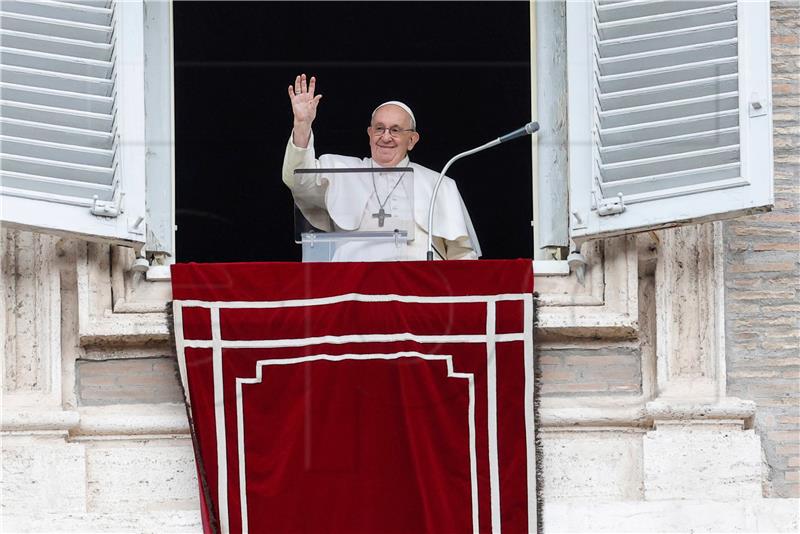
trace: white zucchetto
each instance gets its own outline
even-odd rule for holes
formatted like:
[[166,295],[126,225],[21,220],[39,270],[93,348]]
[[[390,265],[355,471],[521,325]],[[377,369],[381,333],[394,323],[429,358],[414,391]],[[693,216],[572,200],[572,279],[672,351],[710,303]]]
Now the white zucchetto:
[[370,118],[374,118],[375,113],[382,107],[389,105],[394,105],[399,107],[408,113],[411,118],[411,123],[412,129],[416,130],[416,119],[414,114],[410,107],[404,103],[400,101],[388,101],[379,105],[374,109]]

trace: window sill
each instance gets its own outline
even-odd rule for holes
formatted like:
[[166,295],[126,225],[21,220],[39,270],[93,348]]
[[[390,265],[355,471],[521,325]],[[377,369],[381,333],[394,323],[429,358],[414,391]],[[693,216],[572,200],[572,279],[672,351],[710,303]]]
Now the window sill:
[[570,269],[567,260],[533,260],[533,270],[535,276],[570,276]]
[[171,276],[170,265],[157,265],[153,266],[150,266],[146,272],[145,278],[149,282],[171,281]]

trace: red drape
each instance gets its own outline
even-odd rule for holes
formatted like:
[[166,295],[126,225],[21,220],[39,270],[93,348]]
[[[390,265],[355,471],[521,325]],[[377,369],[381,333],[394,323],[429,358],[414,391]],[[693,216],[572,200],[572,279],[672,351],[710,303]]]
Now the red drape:
[[176,344],[198,446],[198,459],[210,499],[202,502],[217,522],[203,521],[207,532],[308,532],[376,533],[527,532],[535,530],[535,480],[533,425],[533,274],[530,260],[511,261],[302,264],[293,263],[181,264],[172,267]]

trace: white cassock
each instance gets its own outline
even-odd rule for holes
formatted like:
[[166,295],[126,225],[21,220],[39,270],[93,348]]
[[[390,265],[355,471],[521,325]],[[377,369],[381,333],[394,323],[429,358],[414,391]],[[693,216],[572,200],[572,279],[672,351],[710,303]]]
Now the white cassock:
[[[410,212],[413,198],[413,218],[416,227],[409,234],[410,241],[399,257],[408,260],[425,260],[427,249],[427,220],[431,196],[439,173],[409,161],[407,156],[396,166],[414,168],[413,181],[400,179],[396,171],[381,173],[379,165],[369,158],[359,158],[337,155],[322,155],[318,160],[315,156],[313,133],[307,148],[297,147],[290,136],[286,149],[282,175],[284,183],[291,189],[296,205],[312,225],[324,231],[386,231],[374,216],[382,206],[387,214],[398,214]],[[478,240],[468,213],[454,181],[445,176],[438,192],[433,224],[434,232],[433,246],[447,259],[477,259],[481,254]],[[334,261],[384,261],[399,258],[394,243],[366,243],[362,241],[354,241],[338,247]],[[293,170],[302,168],[374,168],[376,172],[350,175],[305,174],[295,175]],[[387,227],[392,228],[390,218]]]

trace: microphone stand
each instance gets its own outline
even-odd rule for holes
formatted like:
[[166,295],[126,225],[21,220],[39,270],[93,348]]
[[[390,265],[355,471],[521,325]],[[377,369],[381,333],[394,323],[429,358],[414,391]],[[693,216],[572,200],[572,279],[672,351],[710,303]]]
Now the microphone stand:
[[497,138],[478,147],[458,154],[449,160],[441,172],[437,180],[433,190],[428,216],[428,228],[427,251],[426,257],[428,262],[434,260],[433,243],[433,217],[436,197],[442,181],[447,171],[454,162],[460,159],[516,138],[531,134],[535,132],[540,128],[538,122],[531,122],[515,131]]

